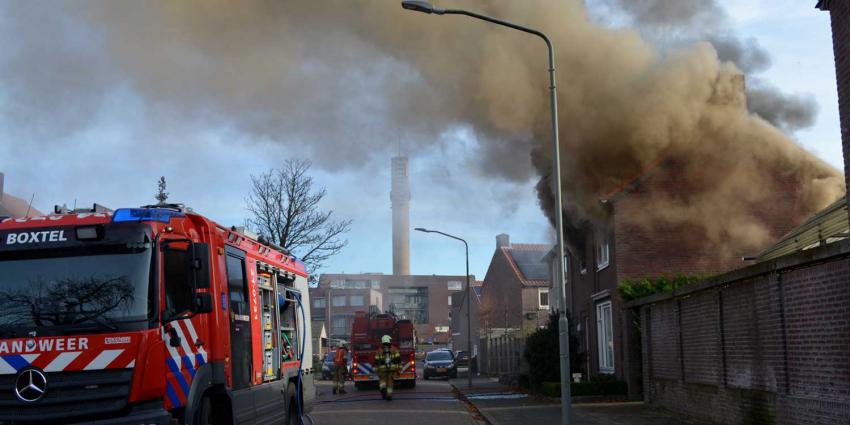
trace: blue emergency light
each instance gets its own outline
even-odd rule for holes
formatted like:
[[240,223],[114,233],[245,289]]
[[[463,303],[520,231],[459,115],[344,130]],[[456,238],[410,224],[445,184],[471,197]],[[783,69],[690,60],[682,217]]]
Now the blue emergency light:
[[185,214],[179,211],[169,209],[157,208],[123,208],[115,210],[113,214],[112,223],[123,222],[131,222],[154,221],[165,223],[170,223],[170,220],[175,217],[185,217]]

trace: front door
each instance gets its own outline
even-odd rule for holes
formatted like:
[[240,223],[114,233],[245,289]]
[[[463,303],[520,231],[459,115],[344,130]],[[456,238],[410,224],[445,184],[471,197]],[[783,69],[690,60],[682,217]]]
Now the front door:
[[246,278],[245,252],[227,247],[226,263],[230,306],[230,327],[233,390],[249,387],[252,374],[252,354],[249,294]]

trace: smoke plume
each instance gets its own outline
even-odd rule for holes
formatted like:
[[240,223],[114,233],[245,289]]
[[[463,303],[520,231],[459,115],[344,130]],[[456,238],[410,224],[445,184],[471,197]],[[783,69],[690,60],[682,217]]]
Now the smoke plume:
[[[202,127],[228,127],[251,140],[274,141],[310,155],[316,165],[327,169],[363,167],[376,151],[391,151],[397,129],[424,147],[451,125],[471,125],[479,142],[473,163],[487,176],[522,181],[536,175],[541,206],[550,218],[555,210],[548,183],[551,164],[545,45],[529,35],[460,17],[425,15],[402,10],[398,1],[186,1],[144,2],[27,2],[4,4],[0,35],[17,43],[0,48],[0,88],[12,101],[5,120],[27,127],[47,140],[78,132],[96,118],[109,93],[135,92],[141,99],[151,128],[163,120],[178,120]],[[844,193],[842,175],[798,146],[778,129],[796,129],[812,123],[814,105],[808,98],[779,95],[767,86],[744,87],[741,70],[762,70],[770,61],[754,42],[711,37],[716,34],[686,34],[661,47],[642,31],[602,27],[589,20],[583,1],[446,1],[439,6],[472,9],[538,28],[554,39],[557,58],[565,212],[571,224],[594,218],[600,198],[663,156],[677,159],[692,192],[656,200],[635,221],[650,229],[660,223],[689,223],[699,227],[708,242],[732,249],[750,249],[776,236],[752,214],[752,206],[769,200],[777,190],[792,190],[799,201],[795,212],[810,215]],[[725,25],[723,12],[713,1],[618,1],[640,27],[679,35],[688,24],[717,29]]]

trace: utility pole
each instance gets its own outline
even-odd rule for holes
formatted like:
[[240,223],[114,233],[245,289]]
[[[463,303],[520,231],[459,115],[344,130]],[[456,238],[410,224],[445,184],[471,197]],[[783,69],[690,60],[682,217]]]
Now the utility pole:
[[[553,159],[553,184],[557,248],[556,251],[558,260],[557,275],[554,283],[564,287],[565,281],[563,260],[565,251],[563,221],[563,205],[562,200],[560,155],[555,68],[555,58],[553,45],[548,37],[540,31],[503,20],[462,9],[446,9],[438,8],[427,1],[421,0],[402,0],[401,5],[404,9],[423,13],[439,15],[463,15],[517,30],[537,36],[545,42],[548,50],[549,93]],[[572,425],[570,370],[569,324],[565,309],[562,309],[559,319],[559,347],[561,398],[561,417],[563,425]],[[566,307],[565,291],[561,303]]]

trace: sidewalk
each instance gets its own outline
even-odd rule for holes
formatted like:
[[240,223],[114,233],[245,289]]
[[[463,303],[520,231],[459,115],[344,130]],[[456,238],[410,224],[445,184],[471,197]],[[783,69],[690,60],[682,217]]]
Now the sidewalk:
[[[520,389],[508,387],[491,378],[483,377],[473,377],[472,388],[467,388],[467,378],[451,379],[451,384],[460,394],[464,398],[472,404],[491,425],[538,424],[536,423],[561,424],[560,400],[532,395]],[[601,403],[573,404],[573,425],[654,425],[658,424],[699,425],[714,425],[708,422],[701,421],[650,407],[641,402],[630,402],[626,403]]]

